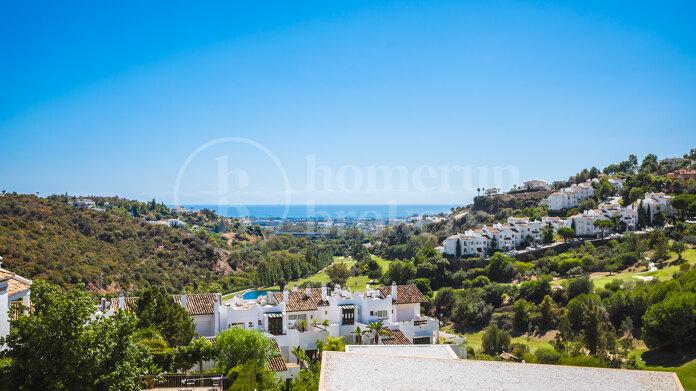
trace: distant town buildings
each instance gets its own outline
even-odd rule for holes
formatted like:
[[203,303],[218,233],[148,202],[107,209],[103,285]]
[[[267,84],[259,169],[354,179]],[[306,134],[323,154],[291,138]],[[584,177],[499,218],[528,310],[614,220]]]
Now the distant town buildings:
[[484,195],[487,196],[493,196],[498,194],[499,193],[499,189],[497,188],[490,188],[488,189],[484,189]]
[[545,182],[537,180],[531,180],[523,183],[522,189],[525,190],[551,190],[551,186]]
[[681,182],[685,184],[690,180],[696,180],[696,170],[692,169],[688,170],[689,169],[681,169],[672,173],[668,173],[666,176],[667,179],[671,179],[673,181],[677,181]]

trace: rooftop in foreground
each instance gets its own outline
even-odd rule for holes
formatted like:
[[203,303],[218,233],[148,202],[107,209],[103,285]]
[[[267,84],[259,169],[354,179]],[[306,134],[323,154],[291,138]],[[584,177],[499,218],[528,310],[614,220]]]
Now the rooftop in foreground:
[[431,345],[346,345],[346,352],[355,353],[377,354],[403,356],[414,356],[426,358],[460,359],[449,346],[444,344],[433,344]]
[[383,354],[374,354],[325,351],[323,357],[319,390],[331,391],[338,390],[346,391],[355,390],[363,391],[371,389],[387,391],[422,390],[465,390],[528,391],[547,390],[570,391],[590,390],[597,391],[684,391],[675,373],[646,371],[548,365],[469,360],[459,360]]

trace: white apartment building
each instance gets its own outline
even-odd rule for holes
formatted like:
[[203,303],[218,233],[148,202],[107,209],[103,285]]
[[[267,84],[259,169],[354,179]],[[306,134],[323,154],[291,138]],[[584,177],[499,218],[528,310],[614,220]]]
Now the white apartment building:
[[542,221],[530,221],[525,217],[522,218],[510,217],[507,223],[501,224],[500,223],[478,229],[465,231],[463,234],[456,234],[449,237],[443,242],[444,253],[450,255],[457,255],[457,247],[459,244],[460,255],[469,255],[481,257],[486,257],[488,250],[492,248],[507,251],[514,249],[527,239],[534,243],[539,243],[542,239],[542,231],[546,223]]
[[[293,377],[300,369],[294,364],[285,365],[285,361],[294,362],[296,358],[291,353],[293,347],[300,346],[311,355],[317,352],[316,340],[325,341],[328,336],[339,337],[350,343],[357,343],[357,338],[353,333],[357,327],[366,330],[369,322],[381,320],[390,333],[378,338],[380,344],[433,344],[439,341],[439,320],[420,315],[420,304],[428,300],[415,285],[393,285],[369,290],[364,293],[354,292],[336,285],[332,291],[327,287],[298,289],[296,285],[290,290],[286,288],[283,292],[269,293],[254,299],[244,299],[241,293],[222,303],[220,294],[173,295],[173,300],[184,307],[194,320],[198,334],[212,339],[220,331],[235,327],[261,331],[273,340],[284,359],[282,363],[277,359],[268,366],[275,370],[281,378]],[[137,298],[121,296],[110,301],[103,300],[97,315],[111,316],[116,309],[131,310]],[[297,327],[302,320],[307,321],[307,329],[301,330]],[[374,343],[374,336],[363,339],[362,343]]]
[[549,206],[549,210],[558,210],[569,209],[578,206],[581,202],[594,194],[594,189],[589,181],[583,183],[565,188],[551,194],[544,200],[540,202]]
[[649,217],[648,223],[652,224],[655,214],[661,211],[667,216],[674,216],[677,214],[677,210],[671,205],[672,196],[667,196],[664,192],[654,193],[649,192],[645,194],[643,199],[635,202],[631,207],[631,208],[638,212],[641,202]]
[[628,230],[635,230],[637,225],[638,215],[636,211],[630,208],[622,208],[617,204],[604,203],[599,205],[597,209],[587,210],[582,213],[569,217],[566,221],[566,226],[575,229],[576,235],[581,236],[598,236],[602,233],[601,229],[594,226],[595,221],[602,220],[611,220],[615,217],[624,222]]
[[551,190],[551,186],[545,182],[537,180],[531,180],[523,183],[522,189],[527,190]]

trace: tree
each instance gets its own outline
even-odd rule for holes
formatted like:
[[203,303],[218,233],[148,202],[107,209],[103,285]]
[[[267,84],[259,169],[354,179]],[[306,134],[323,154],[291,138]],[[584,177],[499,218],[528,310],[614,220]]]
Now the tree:
[[682,254],[685,250],[686,252],[687,247],[686,243],[681,240],[672,243],[671,247],[671,251],[677,254],[679,262],[681,259],[682,261]]
[[231,369],[250,360],[254,361],[259,367],[263,367],[269,359],[275,355],[271,342],[262,331],[242,329],[243,328],[234,328],[220,332],[216,337],[214,351],[217,361],[216,366],[216,370],[226,373]]
[[696,346],[696,294],[679,292],[669,296],[663,301],[650,306],[642,318],[643,327],[642,328],[643,337],[648,347],[674,347],[687,348]]
[[377,321],[373,321],[369,322],[367,328],[367,332],[371,333],[374,339],[375,345],[379,345],[379,336],[391,336],[391,332],[384,328],[384,323],[381,319]]
[[509,269],[507,267],[508,264],[512,264],[514,262],[514,258],[504,256],[502,253],[495,253],[489,260],[489,262],[486,268],[488,275],[491,281],[503,282],[515,276],[508,273]]
[[350,333],[354,334],[356,339],[356,344],[361,345],[363,340],[363,337],[365,337],[369,335],[369,331],[367,330],[362,330],[358,325],[355,330]]
[[583,314],[583,325],[584,329],[583,334],[583,341],[591,356],[596,356],[599,350],[603,347],[601,344],[601,338],[605,331],[605,325],[604,318],[605,310],[594,300],[588,300],[586,303]]
[[383,274],[382,278],[382,282],[386,285],[395,282],[400,285],[406,284],[414,278],[416,274],[416,269],[412,262],[395,260],[389,264],[387,271]]
[[553,327],[558,315],[558,309],[555,303],[552,298],[548,295],[546,295],[543,300],[539,308],[540,312],[540,317],[539,322],[541,327],[547,330]]
[[612,220],[604,219],[599,219],[601,220],[596,220],[593,222],[593,226],[597,228],[601,229],[602,237],[606,236],[605,235],[605,230],[614,228],[614,223]]
[[571,228],[563,227],[562,227],[557,230],[558,234],[562,237],[564,241],[566,241],[571,238],[575,237],[575,230]]
[[484,353],[493,356],[497,355],[507,350],[510,350],[511,342],[511,335],[506,331],[493,324],[487,328],[482,337],[482,349]]
[[530,305],[527,300],[523,299],[519,299],[514,303],[512,307],[513,313],[513,326],[518,330],[525,331],[528,329],[530,317],[530,308],[534,304]]
[[449,287],[444,287],[437,291],[433,303],[437,312],[443,312],[446,314],[450,314],[453,310],[456,299],[456,294],[453,288]]
[[0,340],[0,345],[7,344],[7,350],[2,354],[10,359],[9,376],[2,379],[7,389],[46,390],[136,390],[142,367],[149,365],[150,358],[145,347],[134,342],[131,337],[136,328],[135,315],[119,311],[111,317],[92,320],[93,308],[89,294],[83,291],[84,287],[62,292],[58,286],[37,280],[32,286],[32,310],[26,314],[22,313],[11,322],[10,335]]
[[157,286],[147,288],[141,292],[136,304],[135,312],[138,318],[138,329],[154,328],[161,334],[170,346],[179,346],[188,345],[196,334],[195,329],[195,324],[191,317],[183,307],[175,302],[169,294],[165,291],[164,287]]
[[203,361],[211,359],[214,357],[214,350],[210,341],[203,337],[195,338],[187,345],[178,347],[176,351],[176,367],[185,370],[189,370],[194,364],[199,364],[199,372],[202,373],[202,367]]
[[456,258],[460,258],[462,254],[461,244],[460,240],[457,239],[455,243],[455,254]]
[[551,223],[549,223],[543,228],[542,233],[542,239],[545,244],[553,242],[554,231],[553,227]]
[[352,275],[345,265],[341,263],[338,263],[333,265],[326,269],[326,272],[330,279],[332,284],[337,284],[343,287],[347,281]]

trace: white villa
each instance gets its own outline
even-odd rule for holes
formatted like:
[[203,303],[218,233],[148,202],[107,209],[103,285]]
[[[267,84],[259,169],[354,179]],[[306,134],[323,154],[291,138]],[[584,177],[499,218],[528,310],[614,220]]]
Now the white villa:
[[[415,285],[391,285],[361,293],[336,286],[331,290],[327,287],[298,289],[296,285],[289,291],[286,286],[283,292],[272,293],[253,299],[244,299],[240,293],[223,303],[219,294],[182,294],[173,296],[174,301],[186,308],[196,324],[196,331],[201,335],[212,339],[220,331],[235,327],[261,331],[274,341],[283,357],[289,364],[278,362],[269,363],[269,368],[276,370],[279,377],[290,378],[299,371],[299,366],[291,364],[296,360],[291,352],[293,347],[300,346],[311,356],[317,352],[316,340],[325,341],[327,336],[340,337],[350,343],[358,343],[358,337],[352,333],[359,327],[365,331],[369,322],[381,320],[390,333],[378,338],[380,345],[401,344],[437,344],[439,337],[439,320],[420,315],[420,304],[428,300]],[[122,296],[109,301],[102,299],[101,307],[97,313],[109,316],[117,309],[130,310],[138,298]],[[373,337],[364,337],[362,343],[374,342]],[[302,332],[299,321],[307,321],[306,328]]]
[[575,229],[576,235],[581,236],[598,236],[602,233],[601,229],[594,226],[594,222],[598,220],[609,220],[618,216],[619,221],[624,222],[628,230],[635,230],[638,222],[638,215],[637,211],[631,208],[622,208],[617,204],[609,204],[605,203],[599,205],[597,209],[587,210],[580,214],[573,215],[567,219],[566,226]]
[[484,195],[487,196],[491,196],[496,195],[499,193],[499,189],[497,188],[487,188],[489,189],[484,189]]
[[18,304],[30,307],[30,297],[32,281],[19,276],[14,273],[4,269],[0,268],[0,338],[5,337],[10,333],[10,319],[14,317],[16,313]]
[[549,210],[558,210],[569,209],[578,206],[581,202],[594,194],[594,189],[589,181],[583,183],[565,188],[551,194],[544,200],[541,203],[549,205]]
[[522,189],[525,190],[551,190],[551,186],[545,182],[537,180],[531,180],[523,183]]
[[[461,234],[456,234],[448,237],[443,243],[444,253],[450,255],[457,255],[457,246],[459,243],[460,255],[471,255],[481,257],[486,257],[487,252],[491,248],[507,251],[514,249],[527,239],[534,243],[542,242],[542,229],[553,219],[538,221],[531,221],[525,217],[521,218],[509,217],[507,223],[502,224],[498,223],[490,227],[486,226],[480,229],[468,230]],[[552,224],[556,230],[558,225]]]
[[656,193],[647,192],[643,199],[635,202],[630,207],[636,211],[640,208],[641,202],[643,206],[648,213],[649,217],[649,223],[652,224],[655,214],[661,211],[667,216],[675,216],[677,212],[675,208],[671,204],[672,196],[667,196],[664,192]]

